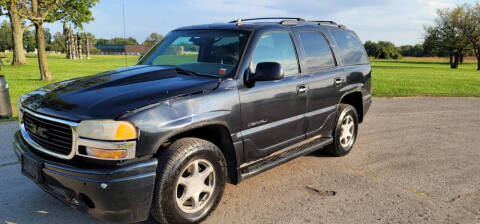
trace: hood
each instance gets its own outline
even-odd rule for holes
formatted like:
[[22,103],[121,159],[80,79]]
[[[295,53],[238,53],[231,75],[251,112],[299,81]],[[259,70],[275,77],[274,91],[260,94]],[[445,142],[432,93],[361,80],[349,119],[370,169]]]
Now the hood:
[[150,66],[139,65],[119,69],[102,73],[95,75],[61,82],[49,85],[31,92],[22,97],[22,106],[39,113],[48,115],[73,121],[77,121],[89,119],[114,119],[124,113],[151,104],[170,98],[215,89],[218,85],[220,79],[213,77],[196,77],[177,73],[174,69],[168,67]]

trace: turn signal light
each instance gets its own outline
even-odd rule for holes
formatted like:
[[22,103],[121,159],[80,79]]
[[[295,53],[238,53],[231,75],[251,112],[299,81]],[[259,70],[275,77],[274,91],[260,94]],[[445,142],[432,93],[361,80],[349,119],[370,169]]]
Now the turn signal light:
[[90,156],[105,159],[118,159],[125,158],[127,155],[127,151],[125,150],[109,150],[87,147],[86,150],[88,156]]

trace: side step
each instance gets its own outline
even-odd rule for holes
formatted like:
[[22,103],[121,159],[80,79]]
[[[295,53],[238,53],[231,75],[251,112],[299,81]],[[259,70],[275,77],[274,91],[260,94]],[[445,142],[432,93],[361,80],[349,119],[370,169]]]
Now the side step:
[[240,166],[240,175],[242,180],[254,176],[284,163],[301,156],[312,152],[322,148],[333,142],[333,137],[326,137],[316,136],[281,150],[266,157]]

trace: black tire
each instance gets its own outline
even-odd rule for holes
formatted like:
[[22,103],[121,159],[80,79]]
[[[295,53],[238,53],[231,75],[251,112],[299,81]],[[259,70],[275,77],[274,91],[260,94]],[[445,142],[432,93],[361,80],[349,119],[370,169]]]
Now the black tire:
[[[151,212],[152,217],[157,221],[161,223],[197,223],[207,218],[216,208],[223,194],[225,186],[227,173],[226,164],[223,154],[216,145],[208,141],[196,138],[182,138],[169,145],[159,156],[156,182]],[[205,160],[211,163],[215,172],[213,193],[208,197],[203,208],[199,211],[194,213],[187,213],[182,210],[176,201],[177,180],[191,162],[198,160]]]
[[[356,140],[358,131],[358,115],[356,109],[352,105],[344,104],[340,104],[338,110],[338,118],[333,131],[333,143],[327,146],[325,151],[330,154],[334,156],[339,157],[347,155],[351,151],[354,144]],[[353,119],[353,128],[354,126],[353,135],[353,139],[351,143],[346,146],[342,146],[341,137],[342,132],[341,129],[342,124],[347,116],[351,116]]]

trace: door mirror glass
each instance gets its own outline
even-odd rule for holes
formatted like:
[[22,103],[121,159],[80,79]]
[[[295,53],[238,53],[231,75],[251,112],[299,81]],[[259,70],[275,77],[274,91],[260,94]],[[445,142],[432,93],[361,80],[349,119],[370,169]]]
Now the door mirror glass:
[[262,62],[257,64],[256,70],[254,74],[253,73],[250,80],[253,81],[270,81],[279,80],[283,79],[284,75],[284,72],[282,68],[281,64],[280,64],[276,62]]

